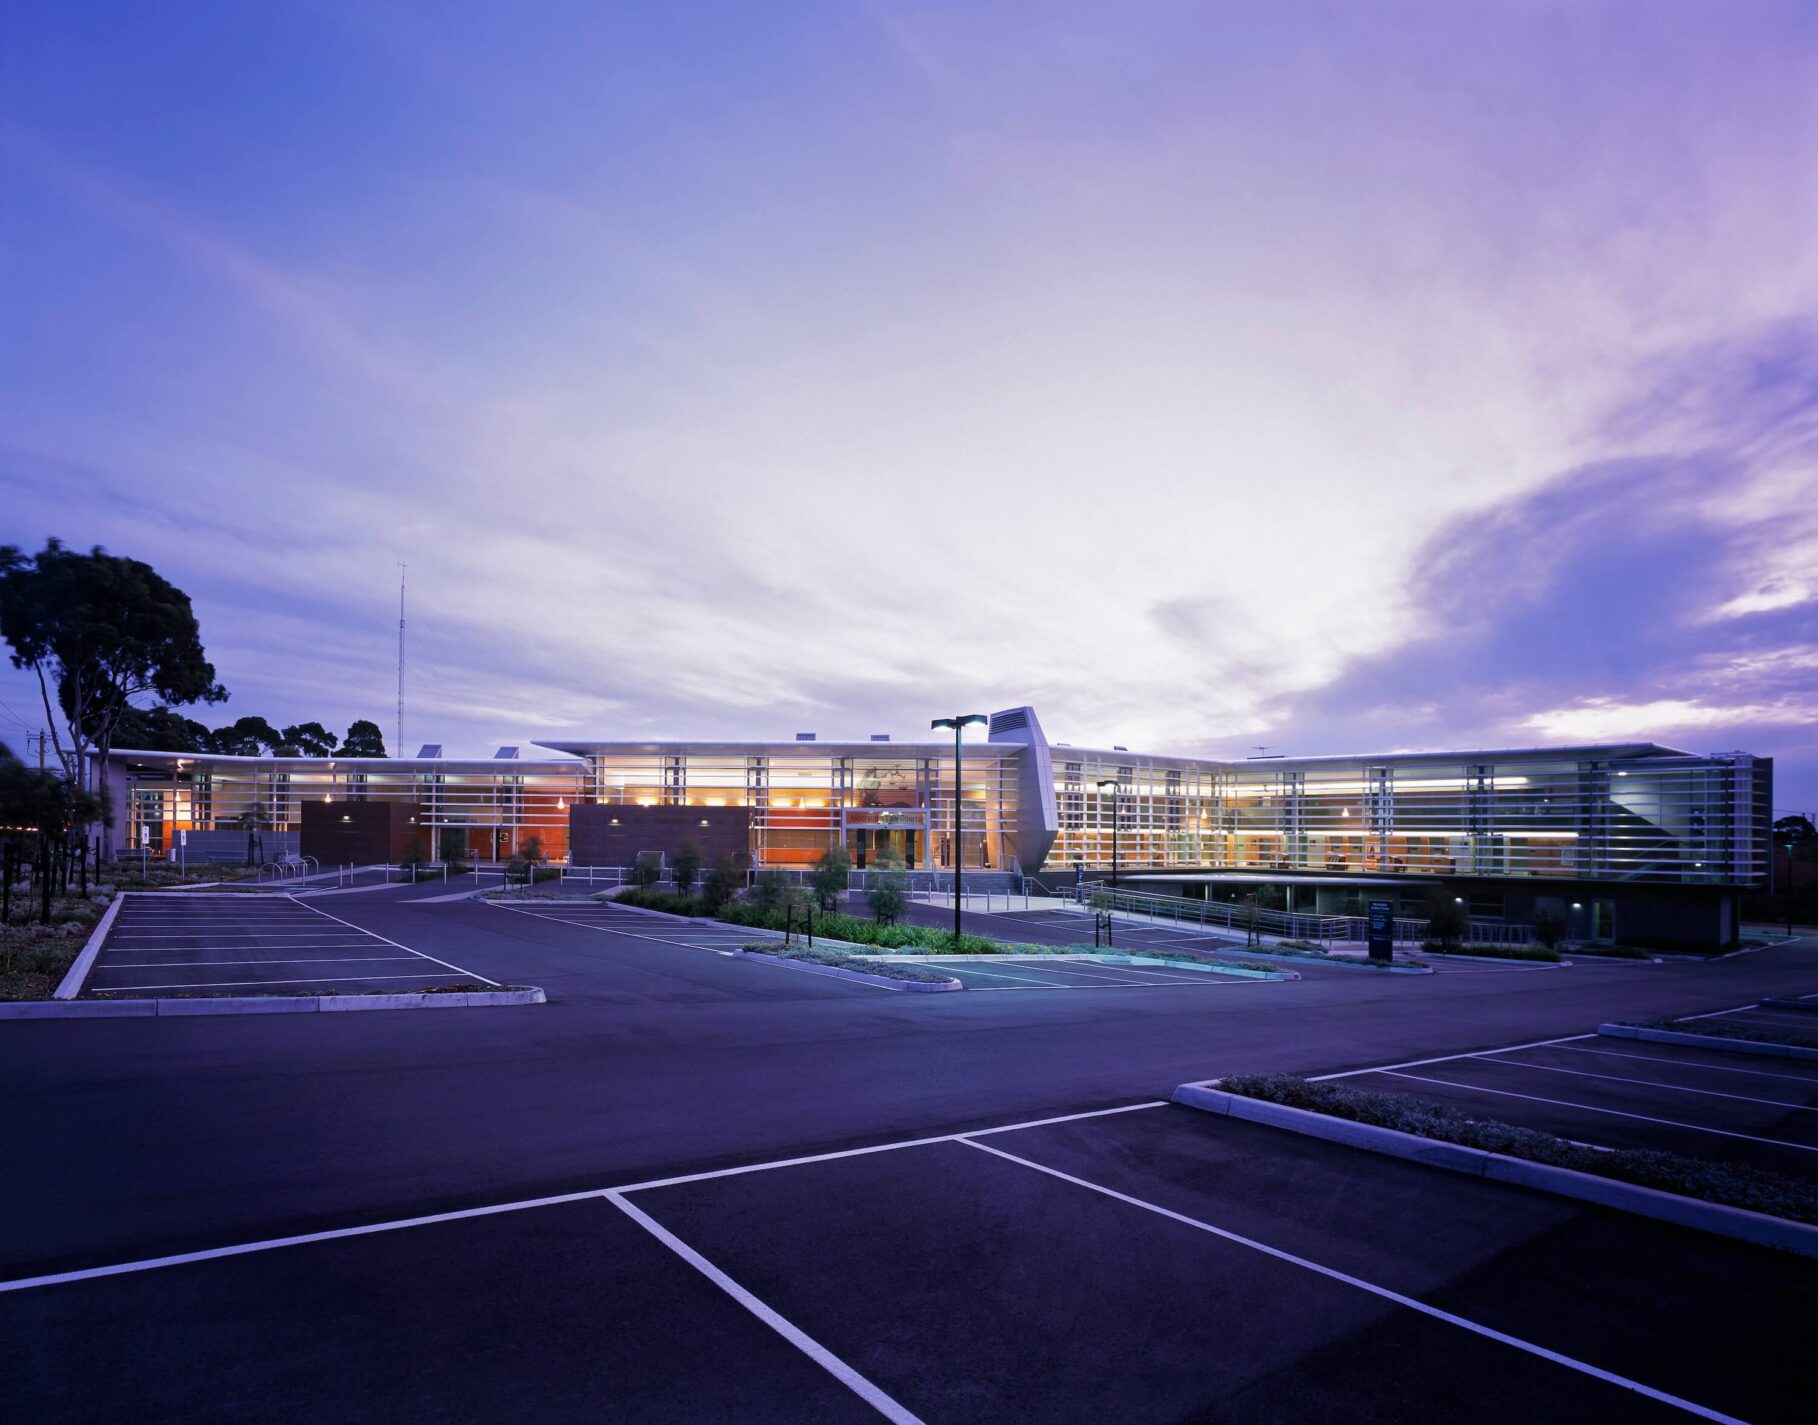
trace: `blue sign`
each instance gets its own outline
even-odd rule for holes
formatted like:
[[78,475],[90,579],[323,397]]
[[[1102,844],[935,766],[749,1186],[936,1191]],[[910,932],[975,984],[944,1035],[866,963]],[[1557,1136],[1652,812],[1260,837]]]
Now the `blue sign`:
[[1368,906],[1368,951],[1370,959],[1385,962],[1393,958],[1394,910],[1391,902],[1373,899]]

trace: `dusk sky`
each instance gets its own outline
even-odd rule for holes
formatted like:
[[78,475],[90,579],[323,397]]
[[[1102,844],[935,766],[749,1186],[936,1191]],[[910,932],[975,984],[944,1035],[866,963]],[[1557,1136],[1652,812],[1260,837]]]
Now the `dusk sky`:
[[[96,544],[146,560],[190,594],[231,702],[200,717],[393,721],[398,561],[409,563],[410,657],[404,751],[438,740],[455,752],[544,737],[925,735],[929,716],[1034,703],[1052,739],[1232,756],[1633,740],[1776,756],[1779,808],[1818,808],[1818,5],[1745,0],[1530,3],[731,4],[17,3],[0,42],[0,542]],[[43,723],[34,681],[0,673],[0,737]]]

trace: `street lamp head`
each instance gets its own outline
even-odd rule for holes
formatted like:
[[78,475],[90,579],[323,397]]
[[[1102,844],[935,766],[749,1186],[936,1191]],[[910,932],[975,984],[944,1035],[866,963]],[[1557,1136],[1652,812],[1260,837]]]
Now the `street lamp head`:
[[957,731],[967,725],[988,723],[988,719],[985,715],[971,714],[948,718],[943,718],[932,720],[930,725],[931,729],[950,728]]
[[1119,784],[1116,779],[1101,779],[1096,782],[1096,787],[1100,789],[1108,787],[1116,788]]

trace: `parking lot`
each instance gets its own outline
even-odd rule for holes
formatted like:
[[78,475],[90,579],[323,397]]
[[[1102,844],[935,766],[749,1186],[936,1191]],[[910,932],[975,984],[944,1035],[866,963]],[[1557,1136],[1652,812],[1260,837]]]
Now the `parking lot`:
[[[1743,1163],[1805,1177],[1818,1171],[1818,1064],[1699,1048],[1587,1035],[1320,1076],[1358,1087],[1420,1097],[1478,1117],[1500,1119],[1602,1147],[1659,1149],[1696,1157]],[[1766,1015],[1753,1010],[1720,1016],[1765,1023]],[[1818,1019],[1796,1010],[1783,1012],[1790,1018]]]
[[[0,1323],[24,1368],[8,1386],[22,1419],[318,1420],[365,1418],[629,1419],[678,1421],[1121,1422],[1440,1419],[1805,1420],[1804,1350],[1818,1321],[1809,1262],[1781,1254],[1253,1125],[1153,1103],[726,1168],[3,1284]],[[1696,1308],[1663,1312],[1642,1282],[1664,1262],[1697,1288]]]
[[552,923],[602,931],[652,943],[729,955],[750,942],[782,938],[781,933],[757,928],[736,926],[708,919],[684,921],[671,916],[618,906],[584,897],[487,901],[489,908]]
[[370,990],[417,990],[494,981],[359,927],[333,913],[280,894],[199,895],[127,893],[82,990],[83,997],[244,996],[262,994],[352,993]]

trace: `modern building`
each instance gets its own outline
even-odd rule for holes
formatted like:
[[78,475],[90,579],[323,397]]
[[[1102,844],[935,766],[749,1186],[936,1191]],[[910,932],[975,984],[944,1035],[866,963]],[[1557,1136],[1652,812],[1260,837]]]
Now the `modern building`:
[[1766,876],[1772,761],[1744,754],[1698,755],[1649,743],[1230,761],[1050,744],[1029,706],[994,713],[983,740],[966,745],[957,789],[952,740],[825,742],[808,733],[783,742],[548,741],[537,759],[505,746],[489,759],[445,759],[433,744],[413,758],[238,757],[126,751],[112,754],[118,818],[136,846],[216,861],[297,852],[330,864],[394,861],[414,842],[429,858],[506,859],[534,838],[551,861],[610,867],[693,840],[711,857],[738,852],[757,867],[806,868],[832,847],[844,847],[859,870],[890,857],[923,872],[1000,873],[1052,886],[1107,876],[1180,896],[1232,899],[1266,885],[1287,909],[1347,915],[1382,897],[1413,913],[1434,885],[1444,884],[1480,919],[1525,923],[1549,900],[1567,914],[1573,937],[1712,945],[1736,940],[1738,896]]

